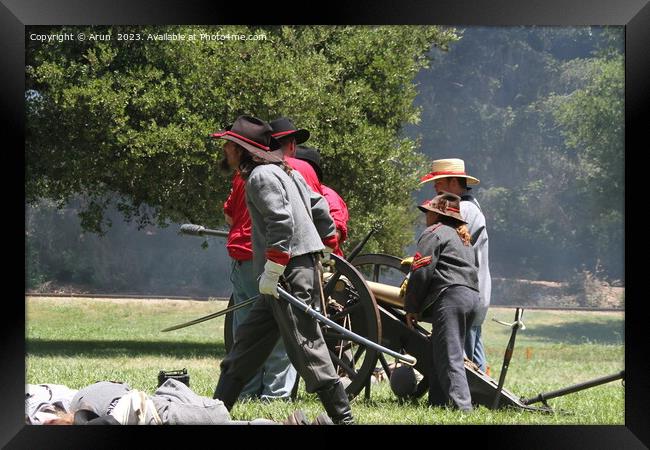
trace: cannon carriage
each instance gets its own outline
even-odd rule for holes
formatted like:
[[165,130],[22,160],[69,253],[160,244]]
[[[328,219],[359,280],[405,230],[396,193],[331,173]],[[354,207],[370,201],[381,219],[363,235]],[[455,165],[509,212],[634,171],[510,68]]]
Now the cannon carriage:
[[[323,303],[312,307],[322,316],[318,320],[333,363],[340,376],[346,381],[346,392],[351,400],[365,390],[365,397],[370,398],[372,384],[371,379],[379,366],[389,378],[393,369],[386,359],[385,353],[410,364],[423,376],[409,397],[413,399],[419,398],[429,390],[429,380],[434,370],[428,330],[417,324],[413,330],[406,325],[404,302],[400,294],[400,286],[410,269],[409,265],[403,265],[400,257],[383,254],[358,254],[374,230],[350,253],[350,262],[333,254],[334,266],[322,276]],[[498,382],[479,369],[477,365],[465,358],[465,369],[473,403],[493,409],[511,407],[533,411],[552,412],[546,400],[624,378],[624,371],[526,399],[516,395],[504,388],[504,380],[507,369],[508,354],[512,354],[516,332],[521,323],[518,308],[512,325],[513,330]],[[232,318],[234,309],[243,305],[235,306],[231,297],[226,310],[183,324],[168,328],[162,331],[170,331],[226,314],[224,339],[227,353],[233,346]],[[228,233],[218,230],[210,230],[198,225],[186,224],[181,227],[181,233],[201,236],[205,235],[224,236]],[[292,300],[306,312],[312,312],[297,300]],[[299,378],[294,387],[294,396],[299,382]],[[540,401],[544,406],[531,406]],[[251,303],[254,298],[243,303]]]
[[[350,262],[333,254],[335,264],[332,271],[324,274],[323,283],[327,317],[349,330],[396,352],[410,355],[416,358],[414,369],[423,375],[411,397],[418,398],[428,392],[429,380],[433,367],[428,330],[418,324],[414,330],[406,326],[403,299],[399,296],[400,285],[409,270],[408,266],[401,265],[401,258],[383,254],[364,254],[356,257]],[[321,328],[334,365],[339,374],[346,382],[346,392],[351,400],[365,390],[365,398],[371,398],[372,378],[377,370],[383,370],[389,378],[395,364],[390,364],[384,354],[352,341],[323,324]],[[483,372],[473,363],[466,359],[465,367],[473,403],[493,407],[499,384]],[[512,406],[529,409],[533,408],[522,403],[517,396],[502,388],[497,407]],[[227,352],[232,346],[232,312],[226,315],[224,336]]]

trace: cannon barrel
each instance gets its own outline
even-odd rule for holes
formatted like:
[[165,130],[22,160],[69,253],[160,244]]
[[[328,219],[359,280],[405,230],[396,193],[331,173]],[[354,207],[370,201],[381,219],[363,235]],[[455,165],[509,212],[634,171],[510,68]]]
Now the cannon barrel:
[[[400,288],[381,283],[364,280],[377,301],[402,309],[404,308],[404,298],[400,296]],[[332,273],[323,273],[323,280],[326,282],[332,278]],[[335,286],[333,290],[339,290],[344,288],[344,283],[339,286]],[[342,279],[345,280],[345,276],[341,276]]]
[[400,288],[393,286],[366,280],[366,283],[377,301],[402,309],[404,308],[404,298],[400,296]]

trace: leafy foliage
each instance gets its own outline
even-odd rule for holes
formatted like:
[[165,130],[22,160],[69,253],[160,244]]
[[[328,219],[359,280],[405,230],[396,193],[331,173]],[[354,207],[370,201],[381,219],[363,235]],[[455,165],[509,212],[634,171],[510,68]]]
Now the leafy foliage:
[[[382,217],[386,227],[378,238],[387,251],[397,252],[414,237],[406,224],[414,218],[413,210],[402,206],[416,182],[416,173],[423,160],[415,151],[414,140],[398,136],[403,124],[417,121],[419,111],[412,105],[416,90],[411,80],[427,62],[427,53],[433,44],[443,49],[456,38],[453,31],[431,26],[405,27],[258,27],[232,26],[214,27],[178,26],[133,28],[112,26],[64,29],[69,33],[111,34],[111,41],[31,43],[27,53],[27,202],[48,198],[63,204],[77,193],[86,198],[81,216],[83,229],[102,233],[108,224],[104,212],[113,201],[126,218],[136,220],[139,226],[189,221],[215,227],[223,223],[220,207],[229,189],[229,178],[217,170],[221,145],[209,142],[208,135],[229,125],[238,115],[246,113],[270,120],[282,115],[292,117],[296,124],[311,131],[310,145],[321,148],[326,183],[344,195],[351,212],[350,228],[359,241],[377,217]],[[266,40],[204,40],[200,35],[264,35]],[[166,35],[196,36],[196,40],[164,41],[148,37]],[[140,33],[140,41],[117,41],[118,33]]]
[[[42,43],[28,40],[26,101],[27,109],[27,202],[36,208],[41,197],[78,211],[83,230],[103,233],[122,217],[106,212],[115,209],[142,230],[190,220],[215,228],[223,225],[221,207],[230,185],[229,177],[218,171],[221,142],[208,140],[207,135],[228,125],[243,112],[269,119],[285,114],[312,133],[307,144],[321,149],[326,183],[343,195],[351,212],[347,252],[379,221],[384,225],[363,250],[401,255],[412,241],[419,216],[409,198],[433,158],[459,157],[465,159],[468,172],[482,181],[474,191],[486,215],[490,240],[491,269],[493,276],[567,281],[588,272],[611,281],[623,279],[624,177],[622,28],[550,27],[469,28],[458,31],[432,26],[332,27],[169,26],[165,27],[66,27],[63,32],[111,33],[113,40]],[[58,254],[56,262],[43,255],[49,239],[35,231],[26,250],[32,269],[28,274],[30,286],[41,282],[66,264],[78,278],[88,271],[85,255],[71,255],[65,264],[61,247],[48,250]],[[183,36],[218,33],[265,35],[267,40],[233,41],[180,41],[148,40],[148,35],[171,33]],[[115,41],[117,33],[141,33],[141,41]],[[431,195],[430,184],[417,192],[418,202]],[[52,28],[33,27],[28,31],[47,32]]]
[[482,181],[474,191],[486,215],[490,241],[491,270],[493,275],[539,279],[568,279],[573,273],[598,268],[610,280],[623,278],[623,82],[621,29],[593,28],[544,28],[528,27],[491,29],[478,27],[463,30],[462,39],[446,54],[439,54],[430,70],[422,71],[417,79],[422,89],[416,101],[423,111],[422,126],[409,128],[410,134],[421,133],[423,151],[433,159],[453,157],[464,158],[469,173]]

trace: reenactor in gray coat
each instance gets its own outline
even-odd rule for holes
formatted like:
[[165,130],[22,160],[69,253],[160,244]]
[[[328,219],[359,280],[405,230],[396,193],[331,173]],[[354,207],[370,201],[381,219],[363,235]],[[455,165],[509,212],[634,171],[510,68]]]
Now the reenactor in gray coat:
[[323,253],[323,259],[328,260],[336,241],[335,227],[325,198],[308,188],[301,175],[284,163],[279,143],[271,137],[272,129],[266,122],[251,116],[239,116],[232,126],[212,136],[229,141],[223,145],[238,145],[245,149],[240,167],[241,176],[246,180],[246,203],[252,220],[253,265],[255,273],[259,274],[259,291],[261,295],[245,320],[236,331],[233,348],[221,363],[221,374],[214,394],[230,411],[243,386],[267,358],[278,338],[282,337],[290,360],[305,383],[307,392],[316,392],[333,422],[339,424],[354,423],[347,395],[330,359],[329,352],[317,322],[302,312],[294,310],[289,303],[278,297],[277,283],[281,281],[294,296],[309,305],[319,305],[319,290],[316,283],[321,283],[316,268],[318,255]]
[[465,411],[472,410],[471,396],[464,366],[464,345],[467,333],[475,317],[480,305],[477,268],[475,254],[470,242],[470,235],[460,211],[460,196],[444,192],[418,207],[426,214],[426,228],[418,239],[405,296],[405,306],[407,325],[412,328],[421,318],[432,323],[431,341],[433,362],[432,376],[429,382],[429,403],[435,406],[449,406]]
[[489,266],[489,243],[485,217],[478,202],[469,192],[471,188],[467,185],[476,185],[480,183],[478,179],[466,173],[464,160],[456,158],[433,160],[432,171],[422,178],[421,183],[433,183],[435,194],[443,191],[452,193],[461,197],[460,207],[462,215],[467,224],[471,237],[471,243],[476,254],[478,266],[479,290],[481,303],[473,323],[468,331],[465,346],[465,352],[468,358],[478,365],[481,370],[486,372],[488,368],[487,358],[482,339],[482,325],[485,320],[491,300],[491,278]]

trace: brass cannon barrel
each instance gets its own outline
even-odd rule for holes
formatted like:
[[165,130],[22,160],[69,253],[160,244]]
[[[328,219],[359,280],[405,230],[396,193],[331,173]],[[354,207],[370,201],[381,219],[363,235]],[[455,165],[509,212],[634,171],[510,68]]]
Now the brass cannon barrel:
[[366,283],[375,297],[376,300],[389,304],[389,305],[403,309],[404,307],[404,298],[400,296],[400,288],[380,283],[369,281],[366,280]]
[[[400,295],[400,288],[385,284],[364,280],[377,301],[381,302],[403,309],[404,307],[404,299]],[[330,273],[323,273],[323,279],[325,282],[331,278],[332,274]],[[335,290],[344,288],[342,284],[341,286],[335,286]],[[341,277],[341,283],[346,277]]]

